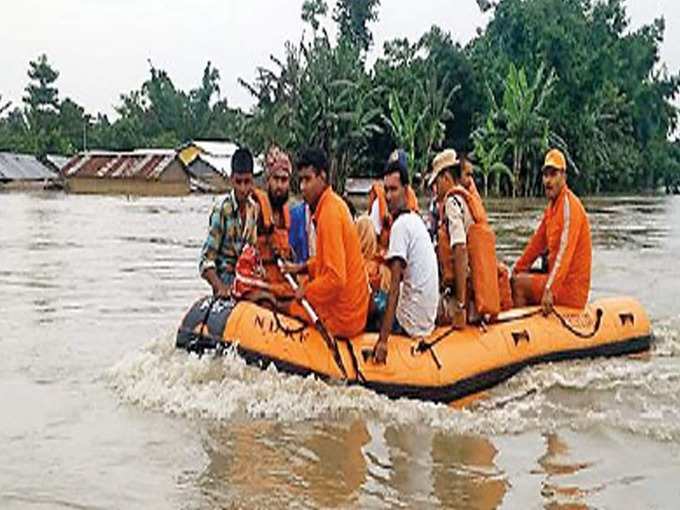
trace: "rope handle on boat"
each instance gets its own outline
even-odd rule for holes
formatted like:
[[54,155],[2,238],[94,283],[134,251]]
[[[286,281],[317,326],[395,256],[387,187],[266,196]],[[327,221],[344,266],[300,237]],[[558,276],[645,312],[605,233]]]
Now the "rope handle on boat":
[[550,311],[557,317],[563,327],[571,333],[576,336],[582,339],[589,339],[595,336],[599,330],[602,320],[604,313],[602,309],[598,308],[596,311],[596,320],[592,331],[587,333],[582,332],[577,330],[567,322],[567,320],[554,308]]
[[[585,333],[577,330],[567,322],[567,321],[554,307],[551,311],[557,318],[563,327],[576,336],[583,339],[591,339],[599,330],[604,312],[600,307],[596,311],[596,320],[592,331]],[[428,342],[421,340],[413,347],[413,353],[417,353],[421,354],[426,351],[430,351],[437,366],[441,370],[441,364],[434,353],[433,347],[456,330],[455,328],[451,327],[432,341]],[[534,311],[529,312],[522,315],[494,322],[493,324],[500,324],[532,317],[542,313],[542,310],[539,309]]]
[[277,313],[276,306],[272,311],[274,319],[276,323],[278,329],[282,331],[285,335],[290,336],[301,334],[308,326],[304,322],[300,321],[301,325],[296,328],[289,328],[282,323],[279,314]]

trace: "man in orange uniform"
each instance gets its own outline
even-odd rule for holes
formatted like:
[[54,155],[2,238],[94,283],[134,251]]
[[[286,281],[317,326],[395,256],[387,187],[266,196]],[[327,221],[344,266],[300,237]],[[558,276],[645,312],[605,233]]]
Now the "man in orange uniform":
[[[513,269],[513,296],[516,307],[539,303],[545,313],[549,313],[554,304],[576,308],[584,308],[587,302],[590,288],[592,249],[589,221],[583,205],[566,184],[566,161],[564,156],[558,149],[552,149],[547,153],[543,169],[543,181],[545,192],[549,202],[540,225]],[[548,274],[533,274],[528,272],[534,261],[547,251],[548,258]]]
[[[368,214],[373,223],[378,241],[379,253],[381,256],[387,250],[390,236],[390,230],[393,220],[388,206],[385,189],[382,180],[374,182],[369,192]],[[407,156],[404,150],[398,149],[391,153],[385,166],[385,172],[389,165],[397,162],[406,169],[407,167]],[[415,212],[418,212],[418,203],[417,196],[409,184],[406,188],[406,201],[408,209]]]
[[316,255],[304,264],[287,264],[284,269],[293,273],[309,273],[311,277],[309,283],[299,288],[295,295],[296,301],[290,305],[289,313],[311,321],[298,302],[302,297],[306,298],[332,334],[347,337],[355,336],[363,332],[366,324],[369,304],[369,286],[357,231],[347,206],[341,197],[334,193],[328,183],[328,163],[325,153],[318,149],[309,149],[303,152],[296,165],[302,194],[305,200],[313,211],[316,228]]

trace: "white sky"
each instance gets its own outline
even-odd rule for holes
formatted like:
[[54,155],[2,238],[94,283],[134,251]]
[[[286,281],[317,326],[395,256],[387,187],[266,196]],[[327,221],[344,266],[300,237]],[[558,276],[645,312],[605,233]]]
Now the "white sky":
[[[71,97],[90,113],[112,113],[120,94],[138,88],[148,76],[148,59],[168,72],[177,87],[187,90],[198,85],[207,59],[220,70],[222,94],[234,106],[249,106],[252,102],[250,96],[236,81],[239,76],[251,81],[258,65],[269,66],[269,54],[283,55],[284,41],[299,41],[303,26],[300,16],[301,0],[0,0],[0,95],[19,106],[27,80],[28,61],[45,52],[51,63],[61,74],[57,82],[61,98]],[[386,40],[405,36],[414,41],[435,23],[452,34],[456,40],[465,43],[474,36],[476,28],[484,25],[488,17],[480,13],[474,0],[382,0],[379,22],[372,26],[375,40],[374,57]],[[662,14],[666,19],[666,34],[662,57],[671,72],[680,70],[680,2],[676,0],[627,0],[633,28],[649,22]]]

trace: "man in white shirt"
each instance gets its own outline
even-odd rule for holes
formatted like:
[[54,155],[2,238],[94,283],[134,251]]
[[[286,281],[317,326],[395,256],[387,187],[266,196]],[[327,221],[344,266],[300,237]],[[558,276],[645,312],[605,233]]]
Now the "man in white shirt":
[[386,310],[382,322],[379,338],[374,348],[373,359],[375,363],[381,364],[386,362],[388,341],[390,333],[405,334],[412,337],[421,337],[429,335],[434,329],[438,303],[439,285],[437,258],[426,227],[420,216],[407,208],[406,187],[410,184],[407,170],[398,160],[389,164],[384,176],[384,186],[389,209],[394,219],[391,229],[388,249],[385,259],[391,271],[391,281]]

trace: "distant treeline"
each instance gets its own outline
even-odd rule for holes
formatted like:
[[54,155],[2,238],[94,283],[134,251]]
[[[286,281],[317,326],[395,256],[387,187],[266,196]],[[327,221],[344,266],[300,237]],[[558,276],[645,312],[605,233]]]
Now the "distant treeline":
[[[680,75],[671,75],[658,58],[664,35],[663,18],[632,32],[623,0],[501,0],[495,7],[491,23],[463,48],[444,27],[434,26],[417,41],[397,39],[385,43],[384,56],[368,67],[366,56],[373,43],[370,25],[378,19],[380,0],[338,0],[330,12],[325,0],[306,0],[301,13],[306,27],[298,43],[289,42],[265,67],[258,67],[254,82],[239,81],[256,99],[249,112],[231,108],[219,92],[220,72],[208,62],[199,85],[188,92],[177,89],[166,72],[150,63],[150,76],[139,89],[121,95],[114,122],[104,114],[90,115],[71,98],[61,99],[56,84],[59,74],[44,55],[29,63],[28,80],[21,106],[8,104],[0,98],[0,150],[68,154],[87,148],[126,150],[141,147],[173,147],[191,139],[231,139],[261,151],[274,142],[295,153],[303,145],[322,145],[331,155],[333,181],[340,189],[349,175],[378,175],[388,154],[396,147],[403,147],[409,155],[412,174],[422,173],[437,150],[447,147],[474,154],[483,189],[490,192],[528,196],[540,193],[541,156],[550,145],[564,149],[574,172],[569,181],[579,192],[598,193],[677,187],[680,182],[680,142],[668,140],[677,127],[678,113],[672,102],[680,90]],[[338,26],[338,41],[332,41],[323,27],[332,22]]]

